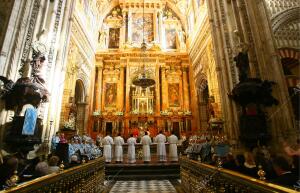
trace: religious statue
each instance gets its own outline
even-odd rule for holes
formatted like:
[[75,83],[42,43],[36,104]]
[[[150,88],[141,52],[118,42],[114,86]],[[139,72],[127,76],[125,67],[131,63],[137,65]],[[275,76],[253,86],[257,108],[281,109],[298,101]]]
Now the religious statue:
[[18,79],[15,83],[5,77],[0,76],[0,80],[4,83],[1,94],[1,98],[5,101],[5,108],[8,110],[17,110],[18,112],[22,109],[23,105],[31,104],[37,108],[41,102],[47,102],[49,97],[49,93],[44,84],[45,82],[41,72],[44,64],[45,58],[44,54],[45,50],[40,42],[32,45],[33,50],[32,61],[29,63],[32,67],[31,77],[23,77]]
[[106,41],[107,33],[105,31],[101,31],[100,33],[99,31],[99,37],[98,41],[99,41],[100,48],[105,49],[107,44]]
[[247,52],[241,52],[235,57],[234,58],[235,63],[236,61],[236,65],[239,71],[239,79],[241,82],[246,80],[248,78],[249,64],[248,56]]

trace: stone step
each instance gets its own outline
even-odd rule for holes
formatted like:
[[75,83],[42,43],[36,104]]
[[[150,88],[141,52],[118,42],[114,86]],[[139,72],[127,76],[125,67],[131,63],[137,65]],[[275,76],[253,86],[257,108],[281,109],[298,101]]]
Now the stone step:
[[180,177],[180,175],[178,174],[170,174],[158,175],[155,174],[151,175],[115,175],[117,176],[111,175],[106,175],[106,180],[152,180],[173,179],[179,179]]
[[152,163],[150,164],[107,164],[105,167],[105,171],[106,179],[109,180],[113,179],[116,180],[126,180],[130,179],[135,180],[140,180],[161,179],[178,179],[180,175],[180,165],[177,163]]

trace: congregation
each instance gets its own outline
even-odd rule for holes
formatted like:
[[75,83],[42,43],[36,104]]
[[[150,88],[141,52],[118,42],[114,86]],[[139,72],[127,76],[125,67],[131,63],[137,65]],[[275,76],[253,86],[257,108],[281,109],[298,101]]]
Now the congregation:
[[[98,157],[102,156],[101,147],[97,146],[92,138],[87,135],[80,136],[76,135],[72,136],[69,141],[65,137],[64,133],[58,132],[52,137],[51,144],[51,150],[49,155],[48,150],[44,144],[36,145],[33,150],[26,154],[19,152],[13,154],[9,154],[2,149],[0,156],[1,160],[0,169],[0,190],[5,189],[11,185],[11,180],[10,178],[16,171],[19,177],[19,183],[21,183],[32,180],[39,177],[58,172],[63,169],[67,169],[76,166],[94,159]],[[47,156],[44,156],[46,152]]]

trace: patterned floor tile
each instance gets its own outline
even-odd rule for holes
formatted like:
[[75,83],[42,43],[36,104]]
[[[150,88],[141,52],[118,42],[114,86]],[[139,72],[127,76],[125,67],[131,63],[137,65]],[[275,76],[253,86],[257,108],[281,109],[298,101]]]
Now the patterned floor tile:
[[151,180],[147,181],[117,181],[114,185],[110,191],[110,193],[157,193],[176,193],[176,190],[170,182],[169,180]]

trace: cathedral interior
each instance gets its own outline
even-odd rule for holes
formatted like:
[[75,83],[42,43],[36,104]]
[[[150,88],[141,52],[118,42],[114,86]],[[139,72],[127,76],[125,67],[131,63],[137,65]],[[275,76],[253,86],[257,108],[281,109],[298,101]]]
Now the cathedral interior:
[[[295,192],[300,190],[299,166],[300,148],[300,0],[1,0],[0,5],[0,169],[0,192],[45,192],[187,192]],[[161,133],[168,138],[173,134],[179,139],[176,143],[178,161],[173,162],[169,158],[162,164],[158,155],[157,137]],[[108,164],[102,142],[108,134],[113,138],[120,136],[124,138],[122,163],[115,163],[116,157],[112,156],[112,162]],[[73,162],[70,147],[79,142],[80,146],[89,143],[94,153],[79,152],[78,163]],[[150,145],[151,163],[143,163],[143,148],[141,142],[144,135],[148,135],[154,142]],[[127,164],[129,147],[126,141],[133,135],[136,139],[136,164]],[[36,171],[44,164],[53,168],[53,162],[57,172]],[[167,156],[172,151],[170,142],[166,142]]]

